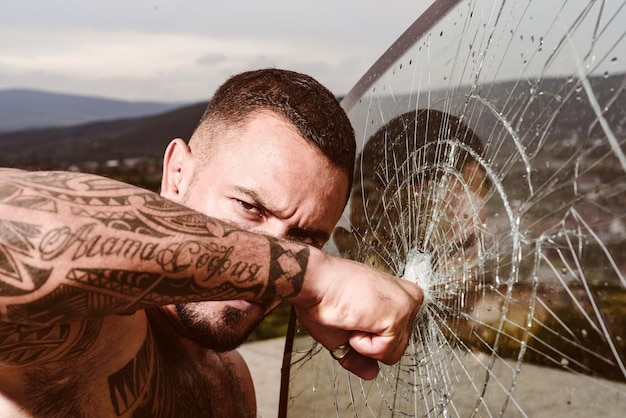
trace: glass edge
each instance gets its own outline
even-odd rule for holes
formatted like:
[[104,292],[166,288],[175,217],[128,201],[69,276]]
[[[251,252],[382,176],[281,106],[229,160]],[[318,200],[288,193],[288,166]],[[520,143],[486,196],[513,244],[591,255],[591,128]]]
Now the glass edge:
[[462,0],[435,0],[435,2],[427,9],[417,19],[380,57],[365,73],[357,82],[354,86],[346,95],[341,102],[342,106],[347,113],[355,105],[367,89],[369,89],[380,76],[415,43],[415,41],[419,38],[447,13],[453,7]]

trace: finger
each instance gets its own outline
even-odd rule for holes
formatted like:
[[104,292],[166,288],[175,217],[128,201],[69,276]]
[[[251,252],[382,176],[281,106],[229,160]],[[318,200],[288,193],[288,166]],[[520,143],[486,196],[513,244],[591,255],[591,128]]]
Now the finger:
[[379,370],[379,366],[376,360],[363,355],[354,350],[353,350],[345,357],[338,361],[341,366],[365,380],[373,380],[378,374]]
[[393,364],[400,360],[405,351],[408,342],[406,337],[406,333],[396,337],[384,336],[360,332],[353,332],[350,337],[350,343],[354,349],[363,355],[380,361],[386,364]]

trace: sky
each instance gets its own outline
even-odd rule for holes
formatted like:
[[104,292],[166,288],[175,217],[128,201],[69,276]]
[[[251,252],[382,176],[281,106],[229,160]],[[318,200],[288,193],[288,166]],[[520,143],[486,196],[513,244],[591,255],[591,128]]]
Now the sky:
[[431,0],[396,0],[389,2],[370,0],[266,0],[260,1],[224,0],[219,2],[211,0],[22,0],[0,2],[0,89],[25,88],[137,101],[188,102],[208,100],[216,88],[229,76],[250,69],[269,67],[285,68],[310,74],[339,95],[346,94],[372,64],[419,16],[430,4]]

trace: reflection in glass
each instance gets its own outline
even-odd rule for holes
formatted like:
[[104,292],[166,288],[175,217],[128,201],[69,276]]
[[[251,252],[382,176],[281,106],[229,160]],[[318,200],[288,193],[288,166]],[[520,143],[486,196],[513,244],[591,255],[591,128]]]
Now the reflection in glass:
[[625,1],[437,1],[380,60],[343,101],[360,140],[354,187],[342,227],[335,230],[333,246],[343,256],[365,262],[421,284],[428,294],[408,349],[400,364],[382,367],[378,379],[364,382],[340,368],[322,348],[298,329],[293,339],[288,397],[284,397],[288,417],[495,416],[622,416],[626,406],[626,277],[626,26]]

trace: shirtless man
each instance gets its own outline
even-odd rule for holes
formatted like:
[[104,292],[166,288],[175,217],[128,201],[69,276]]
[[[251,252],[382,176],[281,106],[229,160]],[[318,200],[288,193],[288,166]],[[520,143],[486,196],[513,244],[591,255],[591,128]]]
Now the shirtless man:
[[248,368],[235,349],[282,299],[294,303],[300,320],[314,338],[331,350],[349,341],[353,348],[339,363],[367,380],[376,376],[379,361],[390,364],[401,359],[423,296],[419,287],[351,261],[328,256],[320,251],[341,214],[350,190],[355,140],[348,120],[331,93],[309,77],[293,72],[272,69],[244,73],[229,79],[216,93],[188,144],[177,138],[166,149],[161,195],[101,177],[78,173],[1,171],[0,184],[0,417],[255,417],[256,403]]

